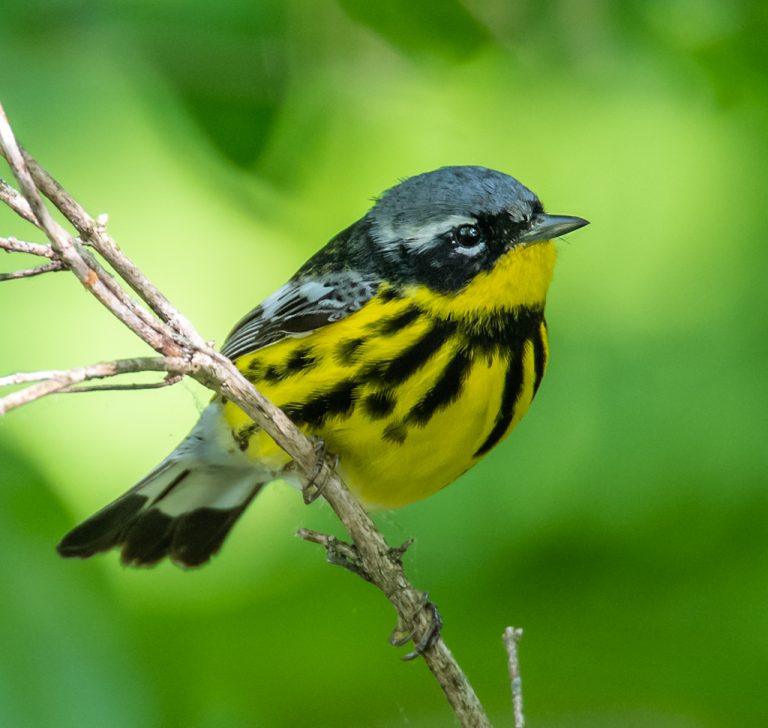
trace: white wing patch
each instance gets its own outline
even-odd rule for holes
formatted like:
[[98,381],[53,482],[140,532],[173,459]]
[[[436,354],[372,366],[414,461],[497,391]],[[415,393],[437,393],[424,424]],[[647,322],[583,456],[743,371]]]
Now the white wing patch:
[[338,273],[326,275],[322,281],[308,278],[293,280],[284,285],[252,311],[237,324],[222,348],[222,353],[233,360],[245,354],[253,352],[287,337],[295,338],[305,336],[323,326],[342,319],[359,309],[374,296],[379,284],[378,280],[366,279],[351,270]]
[[277,316],[288,315],[316,302],[332,291],[333,287],[314,280],[309,280],[298,284],[287,283],[271,295],[261,304],[263,318],[270,319]]

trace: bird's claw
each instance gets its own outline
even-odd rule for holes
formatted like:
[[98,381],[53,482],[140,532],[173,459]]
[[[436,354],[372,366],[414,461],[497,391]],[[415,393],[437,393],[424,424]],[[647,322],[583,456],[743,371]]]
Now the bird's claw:
[[[415,643],[412,651],[400,658],[405,661],[411,661],[424,653],[435,641],[439,637],[442,626],[442,620],[436,605],[429,600],[427,593],[423,593],[423,600],[416,611],[425,608],[430,611],[430,623],[422,637]],[[398,623],[389,638],[389,643],[396,647],[401,647],[414,639],[414,630],[404,625],[400,617]]]
[[[334,470],[338,463],[338,456],[329,454],[325,443],[320,437],[314,437],[312,440],[316,458],[315,468],[312,477],[302,486],[302,493],[304,502],[307,506],[317,500],[322,494],[328,479],[330,472]],[[324,465],[328,464],[329,468],[321,482],[318,482]]]

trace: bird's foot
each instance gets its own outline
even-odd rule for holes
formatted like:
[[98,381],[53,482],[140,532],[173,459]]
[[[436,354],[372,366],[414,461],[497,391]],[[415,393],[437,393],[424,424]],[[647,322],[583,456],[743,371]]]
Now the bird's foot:
[[423,635],[416,642],[414,638],[414,629],[407,626],[402,618],[398,618],[398,623],[389,638],[389,643],[396,647],[401,647],[410,641],[414,641],[414,649],[400,659],[407,661],[411,661],[424,653],[439,637],[442,626],[442,620],[436,605],[429,600],[428,593],[421,593],[422,601],[407,622],[413,622],[419,610],[426,609],[430,612],[430,621]]
[[[302,492],[304,503],[308,505],[312,503],[321,496],[331,474],[338,464],[338,456],[333,454],[329,454],[327,448],[326,444],[320,437],[313,437],[312,440],[316,458],[315,468],[313,474],[310,478],[302,487]],[[328,467],[323,474],[325,464]]]

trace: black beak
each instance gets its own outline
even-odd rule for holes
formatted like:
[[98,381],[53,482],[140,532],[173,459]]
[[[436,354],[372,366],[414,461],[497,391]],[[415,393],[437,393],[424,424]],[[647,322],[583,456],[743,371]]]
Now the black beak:
[[585,226],[589,224],[587,220],[577,217],[540,214],[533,219],[530,228],[521,235],[515,242],[532,242],[549,240],[566,234]]

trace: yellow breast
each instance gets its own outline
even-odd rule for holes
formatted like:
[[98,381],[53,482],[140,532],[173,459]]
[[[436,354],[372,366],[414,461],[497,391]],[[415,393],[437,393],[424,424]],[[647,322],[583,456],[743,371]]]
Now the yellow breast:
[[[464,292],[464,306],[456,302],[459,297],[440,297],[424,289],[414,288],[395,300],[382,292],[358,312],[302,338],[286,339],[238,360],[237,365],[267,397],[284,409],[305,432],[322,437],[331,452],[339,456],[339,472],[351,489],[367,507],[398,507],[427,496],[453,481],[509,433],[527,411],[543,373],[547,355],[546,330],[542,315],[544,297],[551,272],[539,284],[539,300],[531,289],[518,291],[524,299],[509,307],[510,293],[503,284],[519,280],[520,265],[531,264],[539,271],[542,261],[523,261],[507,268],[504,281],[497,277]],[[235,406],[227,402],[223,413],[239,447],[254,459],[277,472],[287,464],[289,458]],[[502,296],[505,305],[491,305]]]

